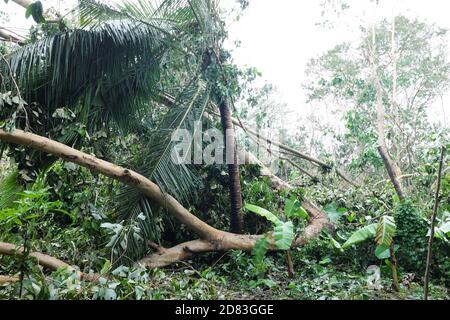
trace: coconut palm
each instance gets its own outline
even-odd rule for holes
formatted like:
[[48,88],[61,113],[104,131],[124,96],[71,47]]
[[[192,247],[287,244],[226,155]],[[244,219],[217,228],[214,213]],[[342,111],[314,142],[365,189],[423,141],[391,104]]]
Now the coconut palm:
[[[17,49],[8,58],[8,63],[2,65],[3,70],[10,69],[26,101],[32,101],[45,108],[45,114],[50,115],[63,106],[77,110],[78,120],[92,132],[104,127],[113,127],[123,132],[130,130],[139,133],[143,152],[134,159],[134,165],[138,170],[157,183],[164,191],[185,202],[189,201],[192,190],[199,182],[191,167],[184,165],[176,165],[171,161],[172,133],[179,128],[192,129],[194,121],[201,119],[205,108],[214,99],[221,107],[222,121],[226,129],[231,117],[225,98],[212,94],[214,84],[201,75],[205,68],[204,53],[215,45],[217,25],[215,2],[207,0],[165,0],[161,1],[141,0],[131,1],[125,0],[120,3],[108,4],[93,0],[81,0],[76,10],[78,17],[77,26],[70,30],[53,34]],[[142,239],[158,240],[160,231],[155,223],[158,213],[147,198],[134,189],[124,186],[117,199],[118,218],[131,226],[137,223],[142,232],[143,238],[126,235],[131,260],[143,253]],[[241,207],[234,206],[240,198],[239,171],[236,163],[229,166],[234,218]],[[160,107],[161,97],[168,94],[174,98],[168,111],[164,111],[156,126],[148,118],[153,113],[161,114]],[[58,138],[61,142],[74,145],[78,134],[70,132]],[[168,76],[173,64],[183,64],[182,72]]]

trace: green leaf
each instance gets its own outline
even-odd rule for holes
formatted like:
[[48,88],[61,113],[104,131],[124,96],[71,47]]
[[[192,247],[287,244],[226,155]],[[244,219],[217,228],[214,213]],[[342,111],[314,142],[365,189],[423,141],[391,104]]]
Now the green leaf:
[[70,162],[65,162],[67,163],[64,163],[63,167],[69,171],[73,171],[78,169],[78,165],[75,164]]
[[309,216],[305,209],[302,207],[300,202],[296,199],[292,200],[290,199],[286,199],[285,202],[285,213],[286,217],[291,219],[294,218],[308,219],[310,217]]
[[[43,7],[41,2],[40,1],[36,1],[27,7],[27,13],[28,11],[28,10],[31,6],[31,14],[33,18],[36,23],[41,23],[45,22],[45,18],[43,16]],[[26,15],[27,19],[29,16],[29,12],[28,15],[28,17],[26,12]]]
[[[390,246],[380,245],[376,247],[375,253],[376,257],[381,260],[389,259],[391,255],[390,254]],[[399,246],[395,244],[394,248],[394,252],[396,252],[398,250]]]
[[330,235],[330,244],[336,249],[340,251],[343,251],[341,244],[336,240],[332,237]]
[[0,210],[7,208],[12,205],[14,201],[18,199],[18,193],[21,189],[17,182],[18,175],[19,173],[17,169],[15,169],[2,180],[0,182]]
[[296,210],[300,207],[300,204],[298,200],[285,199],[285,214],[287,217],[291,217]]
[[383,245],[378,245],[375,251],[375,254],[378,259],[382,260],[390,258],[390,247],[388,246]]
[[396,231],[396,226],[394,218],[390,216],[383,216],[380,221],[377,228],[376,237],[376,242],[378,245],[382,245],[388,248],[391,244]]
[[289,222],[282,223],[276,226],[274,229],[275,244],[278,250],[288,250],[290,249],[295,236],[294,233],[294,227],[292,221],[287,221]]
[[443,225],[439,227],[439,230],[443,232],[445,234],[449,234],[450,232],[450,221],[443,224]]
[[257,241],[253,249],[252,250],[253,261],[255,265],[259,265],[262,263],[265,256],[268,251],[269,247],[269,240],[266,235]]
[[282,221],[271,212],[265,209],[258,206],[253,205],[249,204],[246,204],[245,207],[248,210],[259,215],[260,216],[265,218],[276,226],[282,225],[283,223]]
[[109,272],[112,266],[111,262],[109,260],[105,260],[105,262],[100,272],[101,274],[105,274]]
[[115,291],[113,289],[107,288],[105,289],[104,290],[104,299],[107,300],[115,300],[117,299],[117,295]]
[[32,12],[32,4],[30,4],[26,9],[25,16],[27,19],[31,16]]
[[330,257],[328,256],[326,257],[319,262],[320,265],[327,265],[331,263],[332,261]]
[[345,208],[339,208],[338,210],[335,204],[330,204],[324,208],[324,210],[327,214],[330,221],[331,222],[337,222],[347,211],[347,209]]
[[377,230],[378,224],[371,224],[359,230],[352,234],[348,240],[342,246],[343,249],[346,249],[356,244],[358,244],[367,240],[375,237]]

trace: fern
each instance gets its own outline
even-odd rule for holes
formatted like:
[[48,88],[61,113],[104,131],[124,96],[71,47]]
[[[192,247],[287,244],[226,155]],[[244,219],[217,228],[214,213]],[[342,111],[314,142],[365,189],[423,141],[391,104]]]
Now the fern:
[[[142,137],[149,137],[145,141],[141,141],[146,152],[135,155],[133,167],[160,186],[163,191],[170,194],[182,202],[189,203],[192,196],[192,189],[200,185],[201,181],[188,164],[177,164],[172,161],[172,151],[176,142],[172,141],[172,134],[179,129],[185,129],[192,133],[195,129],[194,122],[200,120],[210,99],[210,88],[194,78],[176,100],[174,104],[160,122],[156,129],[152,129],[150,125],[144,123],[142,128],[143,132]],[[124,185],[117,197],[116,209],[118,213],[118,221],[123,221],[127,224],[137,224],[141,230],[142,237],[159,243],[161,233],[165,230],[165,225],[172,222],[169,218],[160,216],[160,209],[152,205],[148,199],[134,188]],[[119,255],[128,258],[138,258],[144,254],[146,249],[140,242],[135,241],[131,234],[128,236],[127,246],[124,250],[126,254],[119,251]],[[138,218],[142,213],[146,219]]]

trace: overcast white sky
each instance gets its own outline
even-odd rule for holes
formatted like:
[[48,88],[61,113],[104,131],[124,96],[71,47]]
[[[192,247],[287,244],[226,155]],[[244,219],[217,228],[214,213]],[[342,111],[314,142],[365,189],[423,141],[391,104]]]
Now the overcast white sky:
[[[235,50],[233,55],[237,64],[243,66],[247,65],[257,67],[263,74],[264,79],[278,86],[281,95],[280,100],[288,104],[288,109],[293,110],[300,115],[306,115],[310,110],[305,105],[305,96],[301,89],[301,85],[305,79],[304,71],[308,60],[319,55],[342,41],[351,41],[356,39],[358,28],[361,22],[370,23],[375,17],[391,19],[394,14],[418,17],[424,20],[450,29],[450,0],[381,0],[378,11],[374,14],[373,7],[368,5],[369,0],[348,0],[352,10],[340,19],[334,29],[330,30],[317,27],[316,23],[322,21],[320,4],[322,0],[250,0],[250,5],[240,20],[230,25],[230,40],[227,44],[231,47],[235,40],[241,40],[241,47]],[[444,96],[444,105],[447,112],[443,112],[442,101],[436,102],[431,113],[432,118],[442,120],[446,117],[445,125],[449,125],[450,103],[450,94]],[[234,0],[225,0],[222,2],[234,2]]]
[[[236,63],[241,66],[254,66],[263,73],[263,79],[277,86],[280,92],[279,101],[287,103],[288,109],[300,116],[304,116],[309,113],[310,107],[305,107],[305,96],[300,87],[305,79],[304,73],[306,64],[310,58],[317,56],[338,43],[347,40],[351,41],[355,39],[358,27],[362,21],[369,22],[374,16],[392,18],[393,13],[416,17],[450,29],[450,0],[381,0],[379,9],[375,15],[368,0],[348,0],[352,10],[345,16],[341,18],[335,28],[330,30],[317,27],[316,23],[322,21],[320,4],[322,0],[250,0],[250,5],[239,20],[229,24],[230,39],[226,44],[231,49],[235,40],[241,40],[241,47],[235,50],[233,55]],[[24,10],[13,3],[6,4],[0,0],[0,11],[5,10],[12,15],[10,22],[6,25],[19,32],[28,28],[31,21],[24,20]],[[433,106],[432,118],[443,120],[445,125],[449,126],[450,106],[450,94],[444,96],[444,104],[440,101]],[[44,6],[48,8],[51,4],[61,8],[74,1],[44,0]],[[236,4],[236,0],[222,0],[223,7],[229,8]]]

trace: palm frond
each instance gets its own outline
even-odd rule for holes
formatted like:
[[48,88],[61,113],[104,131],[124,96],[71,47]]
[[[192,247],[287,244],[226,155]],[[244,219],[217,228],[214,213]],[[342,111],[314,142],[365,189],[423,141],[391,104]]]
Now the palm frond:
[[[190,6],[188,1],[164,1],[158,6],[153,5],[154,1],[126,1],[121,5],[108,5],[92,0],[82,0],[79,9],[82,28],[60,33],[43,39],[18,49],[10,55],[8,61],[24,96],[25,100],[38,103],[46,108],[49,114],[61,106],[73,107],[82,105],[80,120],[88,124],[94,118],[88,118],[94,113],[90,110],[96,106],[102,106],[101,121],[113,119],[125,129],[131,120],[140,118],[135,114],[144,108],[148,108],[148,101],[156,96],[155,92],[158,88],[163,58],[172,50],[181,50],[183,42],[177,38],[189,32],[188,24],[197,22],[208,13],[206,9],[200,10],[206,6],[207,0],[195,0],[196,6]],[[194,14],[193,9],[202,11]]]
[[135,109],[144,99],[148,99],[150,94],[159,81],[159,64],[166,48],[149,28],[124,21],[101,25],[97,30],[76,30],[52,36],[18,50],[10,56],[10,63],[14,73],[23,92],[26,100],[38,102],[51,112],[61,106],[73,106],[82,100],[86,109],[85,114],[89,114],[92,104],[100,104],[103,108],[105,114],[111,116],[120,123],[122,119],[129,119]]
[[193,25],[197,25],[204,36],[211,32],[214,28],[211,5],[209,0],[169,0],[159,1],[155,0],[151,1],[147,0],[126,0],[116,3],[105,3],[104,1],[90,0],[81,0],[78,8],[80,17],[80,23],[82,27],[97,27],[106,22],[114,20],[128,20],[136,23],[145,25],[158,33],[163,33],[167,38],[179,40],[178,36],[191,32]]
[[[204,111],[210,100],[210,88],[196,79],[182,92],[156,129],[147,128],[147,132],[144,136],[148,136],[142,149],[147,151],[136,156],[134,162],[139,171],[157,183],[163,191],[173,196],[186,204],[191,200],[193,188],[198,187],[201,182],[193,168],[187,164],[174,163],[172,157],[173,146],[177,143],[171,139],[177,129],[185,129],[192,133],[195,129],[194,123],[202,118]],[[160,242],[160,235],[167,223],[172,223],[167,216],[162,216],[160,210],[153,206],[149,200],[135,189],[124,185],[117,198],[117,204],[118,220],[131,224],[137,223],[142,233],[142,237],[156,242]],[[145,246],[139,246],[131,237],[127,242],[127,247],[118,255],[130,258],[134,258],[145,253]],[[146,218],[141,220],[142,215]]]
[[15,169],[11,172],[0,181],[0,210],[10,207],[14,201],[18,199],[17,194],[21,189],[18,183],[18,177],[19,173],[17,169]]

